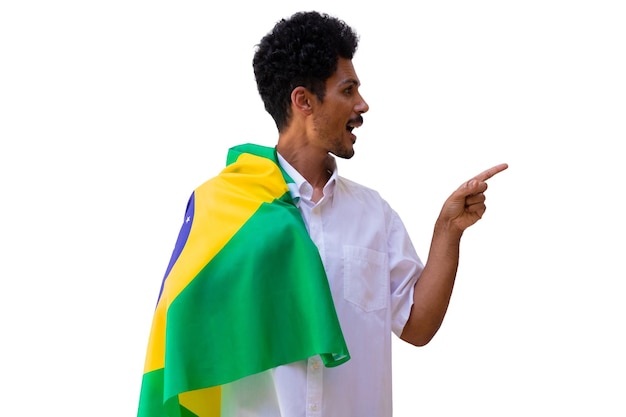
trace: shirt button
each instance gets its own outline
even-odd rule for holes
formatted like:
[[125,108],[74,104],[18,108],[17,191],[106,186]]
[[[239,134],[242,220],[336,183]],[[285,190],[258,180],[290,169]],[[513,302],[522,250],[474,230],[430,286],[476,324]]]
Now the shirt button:
[[311,404],[310,406],[310,410],[313,411],[317,411],[318,409],[318,405],[316,404]]
[[318,362],[313,362],[312,367],[315,371],[316,370],[320,368],[320,363]]

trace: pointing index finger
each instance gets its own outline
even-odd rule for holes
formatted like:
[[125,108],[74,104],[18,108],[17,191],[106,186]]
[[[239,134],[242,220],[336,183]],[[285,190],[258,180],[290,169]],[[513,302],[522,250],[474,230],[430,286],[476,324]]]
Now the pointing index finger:
[[504,163],[495,166],[491,168],[486,170],[474,177],[475,180],[481,181],[485,181],[508,168],[508,164]]

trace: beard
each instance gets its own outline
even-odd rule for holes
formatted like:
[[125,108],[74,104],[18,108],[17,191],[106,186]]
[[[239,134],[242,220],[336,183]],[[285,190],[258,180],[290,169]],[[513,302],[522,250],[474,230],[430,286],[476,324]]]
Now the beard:
[[349,159],[353,157],[355,153],[352,141],[344,136],[349,131],[345,130],[340,134],[336,133],[341,129],[333,129],[328,126],[332,126],[329,122],[329,118],[324,116],[314,117],[314,130],[317,134],[319,140],[325,147],[328,153],[330,153],[342,159]]
[[334,143],[334,146],[328,152],[340,158],[345,159],[350,159],[354,156],[355,152],[353,146],[347,147],[341,140],[337,139]]

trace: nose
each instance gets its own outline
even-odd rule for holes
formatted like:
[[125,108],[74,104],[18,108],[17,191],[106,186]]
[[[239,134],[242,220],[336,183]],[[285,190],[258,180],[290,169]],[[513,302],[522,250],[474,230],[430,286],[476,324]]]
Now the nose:
[[366,113],[369,109],[369,106],[367,102],[363,99],[362,95],[359,94],[360,102],[356,105],[355,110],[360,114]]

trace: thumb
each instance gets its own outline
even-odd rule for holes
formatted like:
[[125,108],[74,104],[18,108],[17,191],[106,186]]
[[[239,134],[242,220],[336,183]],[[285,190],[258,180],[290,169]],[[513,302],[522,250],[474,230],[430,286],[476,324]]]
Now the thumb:
[[474,178],[466,182],[462,188],[465,197],[476,194],[484,192],[487,188],[487,183],[483,181],[480,181]]

